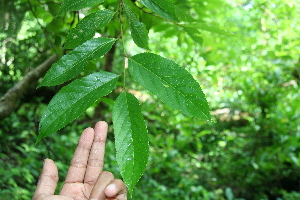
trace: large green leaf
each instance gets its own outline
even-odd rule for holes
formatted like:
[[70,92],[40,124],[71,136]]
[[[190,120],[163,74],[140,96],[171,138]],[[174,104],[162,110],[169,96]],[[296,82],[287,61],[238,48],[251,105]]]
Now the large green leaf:
[[157,14],[166,19],[177,21],[179,21],[176,15],[175,7],[172,1],[168,0],[140,0],[141,3]]
[[69,11],[76,11],[80,9],[93,6],[106,0],[64,0],[63,4],[62,4],[58,13],[58,15],[64,14],[65,13]]
[[138,100],[132,94],[124,92],[116,99],[112,115],[114,127],[115,136],[116,156],[120,171],[124,181],[127,186],[130,193],[132,194],[133,188],[138,181],[142,175],[146,167],[148,159],[149,154],[148,135],[146,126],[143,117],[141,113],[141,109]]
[[190,116],[197,117],[208,120],[211,120],[208,103],[207,102],[201,88],[199,84],[192,76],[189,72],[172,61],[155,54],[149,53],[141,53],[129,58],[128,66],[131,74],[134,78],[137,81],[152,93],[156,95],[165,103],[172,107],[172,108],[181,110],[184,113]]
[[108,23],[109,23],[112,18],[115,14],[111,11],[107,10],[99,10],[84,17],[77,25],[77,26],[70,31],[66,39],[65,49],[73,49],[77,46],[90,39],[95,35],[96,30],[103,27]]
[[148,44],[148,32],[144,24],[138,20],[137,16],[135,14],[127,5],[123,4],[124,9],[126,17],[130,25],[131,34],[134,42],[135,42],[136,45],[142,48],[149,49]]
[[102,38],[97,38],[89,40],[76,48],[68,54],[62,57],[60,60],[53,64],[44,77],[42,81],[39,85],[39,87],[44,86],[49,86],[58,85],[67,81],[73,78],[81,72],[83,68],[87,65],[88,61],[92,59],[98,59],[111,49],[112,45],[116,40],[116,39],[101,37]]
[[74,81],[68,85],[63,87],[52,99],[47,107],[43,113],[40,123],[40,132],[38,137],[37,142],[43,138],[64,127],[68,123],[76,118],[96,101],[100,98],[110,93],[113,89],[116,83],[118,76],[114,74],[107,72],[97,72],[80,79]]

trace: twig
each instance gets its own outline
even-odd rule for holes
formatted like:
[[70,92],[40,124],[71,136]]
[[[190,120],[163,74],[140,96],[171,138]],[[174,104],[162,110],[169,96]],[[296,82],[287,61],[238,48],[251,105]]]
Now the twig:
[[122,0],[119,0],[119,6],[118,10],[119,14],[120,26],[121,38],[123,47],[124,55],[125,56],[124,61],[123,76],[124,76],[123,83],[123,90],[126,90],[126,70],[125,66],[126,58],[128,57],[126,53],[124,39],[123,27],[122,12],[122,8],[123,4]]

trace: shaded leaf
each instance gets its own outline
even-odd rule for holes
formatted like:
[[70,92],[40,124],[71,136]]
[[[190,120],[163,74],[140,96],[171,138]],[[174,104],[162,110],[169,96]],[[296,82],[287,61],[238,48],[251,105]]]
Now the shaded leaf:
[[98,59],[111,49],[112,45],[116,40],[116,39],[102,37],[100,38],[96,38],[88,41],[79,46],[72,51],[68,54],[62,57],[60,60],[53,64],[44,77],[42,81],[39,85],[39,87],[44,86],[51,86],[58,85],[73,78],[81,72],[83,68],[87,65],[88,61],[92,59]]
[[64,14],[65,13],[69,11],[76,11],[83,8],[90,7],[94,6],[95,5],[104,1],[106,0],[64,0],[63,4],[62,4],[58,13],[58,15]]
[[109,23],[112,18],[114,14],[114,13],[108,10],[99,10],[84,17],[77,25],[77,26],[70,31],[66,39],[66,44],[64,48],[67,49],[72,49],[81,44],[87,40],[91,39],[95,34],[96,30],[103,27],[108,23]]
[[179,33],[183,31],[180,30],[179,32],[178,27],[172,25],[168,23],[166,23],[164,24],[157,25],[152,29],[156,32],[161,32],[159,33],[163,35],[163,37],[168,38],[178,36]]
[[102,97],[110,93],[113,89],[116,83],[118,76],[114,74],[107,72],[98,72],[89,75],[85,77],[74,81],[68,85],[63,87],[52,99],[43,113],[40,123],[40,132],[38,137],[37,142],[41,140],[44,137],[48,136],[53,133],[64,127],[68,123],[75,119],[96,101]]
[[127,5],[123,4],[124,9],[126,17],[130,25],[131,34],[134,42],[135,42],[136,45],[142,48],[149,49],[148,44],[148,32],[144,24],[138,20],[137,16],[135,14]]
[[149,155],[148,135],[146,126],[143,117],[141,113],[141,109],[138,100],[131,93],[124,92],[116,99],[112,115],[115,135],[116,157],[120,170],[122,176],[124,181],[127,186],[130,193],[132,194],[133,188],[136,184],[142,175],[146,167]]
[[166,19],[177,21],[179,21],[176,15],[175,8],[175,7],[172,1],[168,0],[140,0],[141,3],[148,8],[157,14]]
[[47,5],[50,13],[54,16],[56,16],[58,13],[60,6],[59,4],[52,2],[47,2]]
[[[176,14],[180,22],[181,21],[190,22],[194,22],[196,21],[189,12],[191,8],[189,7],[192,5],[185,3],[187,2],[183,2],[180,4],[177,3],[175,8]],[[185,6],[181,5],[184,4]]]
[[180,110],[184,113],[190,116],[197,117],[204,119],[209,120],[211,119],[209,109],[209,107],[201,88],[199,84],[192,76],[189,72],[172,61],[155,54],[149,53],[141,53],[129,58],[128,66],[131,74],[134,78],[137,81],[152,93],[156,95],[165,103],[172,107],[172,108]]
[[194,42],[196,42],[201,45],[203,44],[203,38],[199,35],[201,34],[197,29],[188,27],[184,27],[184,31],[189,35]]

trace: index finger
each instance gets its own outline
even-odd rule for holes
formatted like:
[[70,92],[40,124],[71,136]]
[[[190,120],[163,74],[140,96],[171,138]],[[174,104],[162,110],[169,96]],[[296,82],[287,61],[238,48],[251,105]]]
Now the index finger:
[[84,183],[91,184],[89,185],[94,185],[99,175],[103,170],[104,161],[105,147],[107,135],[107,131],[108,127],[107,123],[103,121],[99,121],[101,122],[96,123],[94,130],[94,139],[90,153],[88,161],[87,168],[84,180]]

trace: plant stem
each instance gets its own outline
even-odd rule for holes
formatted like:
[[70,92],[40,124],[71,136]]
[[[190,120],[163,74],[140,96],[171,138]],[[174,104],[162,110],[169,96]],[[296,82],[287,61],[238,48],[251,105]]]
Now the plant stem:
[[123,47],[124,57],[124,62],[123,67],[124,65],[123,74],[123,91],[127,90],[126,89],[126,67],[125,69],[126,65],[126,61],[127,55],[125,49],[124,35],[123,31],[123,27],[122,12],[122,7],[123,3],[122,0],[119,0],[119,8],[118,10],[119,14],[120,26],[121,38]]

